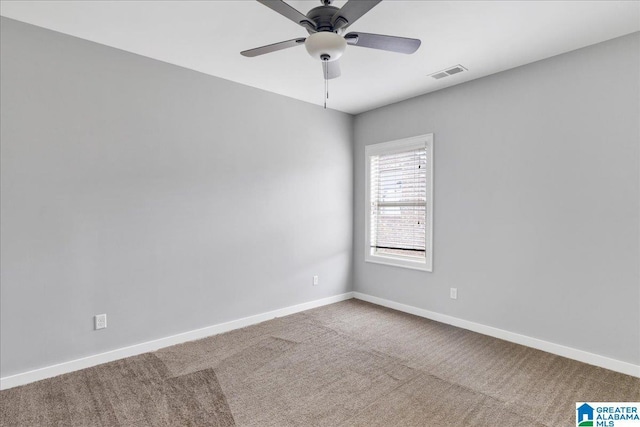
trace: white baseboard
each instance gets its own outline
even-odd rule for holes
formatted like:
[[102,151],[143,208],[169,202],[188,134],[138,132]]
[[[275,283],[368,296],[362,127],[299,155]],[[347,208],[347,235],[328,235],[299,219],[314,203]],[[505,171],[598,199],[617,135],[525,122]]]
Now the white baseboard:
[[38,369],[6,377],[0,378],[0,390],[14,387],[109,362],[153,351],[170,346],[230,331],[266,321],[271,319],[354,298],[382,306],[433,320],[544,351],[632,376],[640,377],[640,366],[519,334],[442,314],[358,292],[348,292],[342,294],[275,310],[163,338],[126,347]]
[[342,294],[300,304],[279,309],[191,331],[122,348],[46,367],[18,374],[0,378],[0,390],[11,388],[33,382],[124,358],[133,356],[157,350],[166,347],[234,330],[276,318],[353,298],[352,291]]
[[584,351],[519,334],[469,321],[404,304],[357,292],[353,292],[354,298],[407,313],[437,321],[497,338],[537,349],[550,353],[636,377],[640,377],[640,366]]

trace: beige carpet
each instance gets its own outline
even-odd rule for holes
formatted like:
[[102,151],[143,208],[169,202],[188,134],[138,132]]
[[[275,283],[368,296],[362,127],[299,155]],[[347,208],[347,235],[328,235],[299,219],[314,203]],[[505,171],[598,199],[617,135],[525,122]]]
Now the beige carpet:
[[575,426],[575,403],[579,401],[640,401],[640,379],[627,376],[507,342],[355,300],[349,300],[242,329],[0,392],[1,426],[421,426]]

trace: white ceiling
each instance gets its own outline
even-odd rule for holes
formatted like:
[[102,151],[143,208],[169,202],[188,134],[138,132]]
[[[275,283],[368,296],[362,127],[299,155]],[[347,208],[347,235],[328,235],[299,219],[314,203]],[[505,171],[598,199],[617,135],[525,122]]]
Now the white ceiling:
[[[348,30],[401,36],[422,39],[422,46],[414,55],[407,55],[349,46],[341,61],[342,77],[330,81],[329,108],[354,114],[559,54],[640,30],[640,1],[419,1],[385,0],[354,24]],[[0,2],[1,15],[269,91],[321,105],[324,85],[320,64],[310,57],[302,46],[252,58],[242,57],[239,51],[307,35],[305,30],[257,2],[249,0],[179,1],[4,1]],[[467,67],[470,71],[439,80],[432,79],[427,75],[457,64]],[[321,4],[317,0],[292,0],[288,2],[303,13]],[[341,7],[346,1],[335,0],[334,6]]]

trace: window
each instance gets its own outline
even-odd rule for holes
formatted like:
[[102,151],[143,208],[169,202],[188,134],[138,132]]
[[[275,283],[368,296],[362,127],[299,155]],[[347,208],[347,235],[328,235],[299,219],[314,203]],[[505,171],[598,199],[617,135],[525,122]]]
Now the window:
[[401,140],[366,146],[365,150],[366,160],[366,234],[365,261],[392,265],[428,271],[432,271],[433,163],[433,133]]

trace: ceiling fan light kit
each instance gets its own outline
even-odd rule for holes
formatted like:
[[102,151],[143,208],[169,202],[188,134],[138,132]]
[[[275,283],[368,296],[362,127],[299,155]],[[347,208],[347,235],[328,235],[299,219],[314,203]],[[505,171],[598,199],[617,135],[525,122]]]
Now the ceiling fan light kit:
[[299,38],[272,44],[241,52],[242,56],[253,57],[304,44],[308,53],[314,58],[322,61],[322,69],[325,82],[325,109],[327,96],[327,80],[339,77],[341,73],[338,59],[344,54],[347,44],[355,46],[408,54],[414,53],[421,44],[420,40],[408,38],[358,32],[351,32],[343,36],[346,29],[375,6],[383,0],[349,0],[341,9],[330,5],[333,0],[320,0],[322,5],[312,9],[305,15],[281,0],[257,0],[257,1],[306,29],[309,34],[307,38]]
[[340,58],[346,49],[347,42],[343,37],[333,32],[324,31],[311,34],[310,36],[306,38],[305,45],[307,51],[313,58],[324,61],[334,61]]

